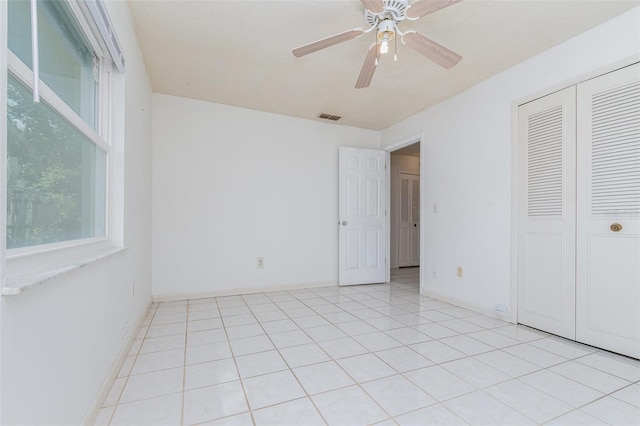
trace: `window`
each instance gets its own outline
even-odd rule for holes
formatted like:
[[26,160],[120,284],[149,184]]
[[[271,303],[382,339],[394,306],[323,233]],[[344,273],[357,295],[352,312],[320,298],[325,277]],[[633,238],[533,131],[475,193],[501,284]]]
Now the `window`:
[[31,6],[28,0],[9,0],[8,9],[7,155],[6,248],[10,250],[79,240],[90,241],[108,236],[108,194],[109,158],[108,127],[102,124],[108,121],[108,84],[110,63],[102,58],[100,46],[96,43],[90,27],[78,7],[63,1],[38,1],[39,82],[40,102],[33,102],[34,76],[32,58]]

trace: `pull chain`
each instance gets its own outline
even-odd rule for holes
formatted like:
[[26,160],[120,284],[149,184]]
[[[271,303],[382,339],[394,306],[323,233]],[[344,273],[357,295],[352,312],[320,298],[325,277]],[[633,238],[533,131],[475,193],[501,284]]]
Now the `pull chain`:
[[377,66],[379,62],[379,54],[380,56],[379,50],[380,50],[378,42],[379,40],[378,41],[377,30],[374,34],[376,47],[376,51],[375,66]]
[[394,62],[397,62],[397,36],[398,38],[397,32],[394,38]]

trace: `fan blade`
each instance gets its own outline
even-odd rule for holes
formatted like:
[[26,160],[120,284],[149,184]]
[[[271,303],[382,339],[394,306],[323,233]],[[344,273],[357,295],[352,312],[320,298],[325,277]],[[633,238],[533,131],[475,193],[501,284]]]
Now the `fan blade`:
[[343,42],[356,38],[364,32],[361,28],[357,28],[322,39],[299,47],[292,50],[293,55],[297,57],[301,57],[306,55]]
[[416,19],[432,13],[461,1],[463,0],[418,0],[418,1],[408,6],[406,12],[406,16],[410,19]]
[[374,13],[380,13],[384,11],[384,4],[382,0],[360,0],[364,7],[370,11]]
[[447,69],[451,68],[459,62],[462,58],[462,56],[450,50],[434,41],[419,33],[413,32],[405,34],[402,39],[410,48]]
[[369,86],[376,68],[376,58],[378,53],[377,48],[379,47],[375,43],[368,51],[366,56],[355,86],[356,89],[365,88]]

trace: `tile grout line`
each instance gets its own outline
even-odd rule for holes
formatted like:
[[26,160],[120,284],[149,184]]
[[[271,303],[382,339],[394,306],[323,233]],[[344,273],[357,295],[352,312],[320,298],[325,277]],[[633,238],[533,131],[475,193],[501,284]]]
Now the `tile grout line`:
[[[120,406],[120,402],[125,390],[127,385],[133,369],[138,358],[139,352],[142,346],[142,343],[140,347],[136,352],[131,366],[128,373],[124,378],[124,383],[115,402],[113,406],[114,408],[108,420],[107,425],[111,424],[118,408]],[[154,310],[153,314],[151,315],[150,326],[155,316],[155,312],[157,311],[157,305],[154,309],[152,303],[145,315],[145,320],[143,321],[143,325],[150,313],[153,308]],[[115,377],[114,384],[116,380],[120,377]],[[145,336],[148,332],[148,327],[145,334]],[[142,340],[144,341],[144,336]],[[130,355],[128,353],[127,357]],[[111,388],[110,390],[109,394],[111,392]]]
[[[280,351],[281,348],[278,348],[273,341],[260,322],[258,323],[271,343],[274,347],[276,351],[286,365],[298,384],[305,394],[307,396],[297,399],[301,399],[304,398],[308,399],[318,414],[321,418],[327,425],[329,424],[322,413],[317,406],[315,402],[310,395],[307,390],[302,384],[289,363],[285,358]],[[309,336],[303,328],[298,328],[313,342],[331,359],[333,358],[321,347],[317,343],[314,339]],[[287,318],[292,322],[298,326],[294,319],[289,316],[283,309],[274,302],[274,303]],[[321,363],[325,361],[323,361],[310,365],[316,365]],[[290,401],[280,402],[279,404],[285,403]],[[297,300],[304,304],[305,303],[298,299]],[[297,346],[302,346],[306,344],[297,345]],[[309,308],[313,310],[312,308],[305,304]],[[273,404],[272,406],[279,405],[277,404]],[[261,408],[267,408],[266,406]],[[291,401],[298,400],[295,399]]]
[[[249,402],[248,397],[237,363],[236,356],[230,343],[229,344],[230,349],[236,371],[238,375],[238,381],[242,389],[245,402],[253,425],[255,425],[255,421],[252,408]],[[222,315],[222,311],[220,310],[220,306],[216,298],[216,304],[220,313],[221,317],[220,317],[224,327],[223,327],[225,334],[227,337],[227,342],[230,342],[224,319]],[[206,421],[219,420],[217,419],[211,419]],[[237,413],[233,415],[243,414],[241,413]]]
[[[357,381],[337,362],[342,359],[346,359],[358,356],[359,354],[352,355],[340,358],[335,358],[328,353],[320,343],[328,342],[339,339],[346,338],[359,344],[355,337],[373,333],[381,333],[385,336],[400,343],[398,347],[373,351],[365,347],[365,354],[370,354],[384,364],[389,366],[395,373],[388,377],[400,376],[423,391],[433,399],[435,403],[391,417],[388,412],[382,407],[380,407],[383,413],[387,414],[392,422],[395,417],[402,416],[427,407],[436,406],[440,406],[449,411],[443,404],[448,401],[472,393],[479,391],[496,401],[500,404],[528,418],[530,418],[518,410],[486,393],[485,390],[503,383],[515,380],[522,383],[519,378],[544,370],[548,370],[552,373],[557,374],[563,378],[599,392],[601,392],[581,382],[550,370],[553,367],[582,359],[592,355],[600,353],[600,351],[596,351],[571,358],[549,351],[544,348],[533,345],[532,346],[539,350],[565,359],[564,361],[545,367],[540,366],[528,360],[503,350],[511,347],[528,344],[550,337],[547,335],[543,335],[536,339],[530,340],[525,340],[512,337],[509,334],[497,333],[496,329],[510,327],[515,325],[507,323],[502,326],[491,327],[475,323],[467,320],[468,318],[477,317],[484,317],[481,315],[474,315],[463,317],[454,316],[449,320],[433,321],[419,314],[425,312],[440,312],[446,309],[459,309],[453,305],[447,304],[442,307],[429,309],[424,311],[420,310],[421,303],[415,303],[408,300],[409,291],[403,288],[398,294],[394,295],[390,294],[391,286],[387,285],[381,290],[377,287],[371,291],[364,292],[360,291],[353,293],[351,291],[345,294],[341,294],[339,288],[330,292],[319,289],[315,291],[308,290],[312,297],[298,298],[295,291],[286,291],[278,292],[277,297],[288,295],[292,300],[272,298],[266,292],[253,294],[264,295],[269,301],[262,303],[249,304],[245,298],[240,295],[236,296],[242,300],[242,306],[248,308],[255,322],[247,324],[241,324],[236,327],[246,325],[257,324],[260,328],[273,347],[267,350],[275,350],[283,361],[287,367],[289,372],[293,374],[298,384],[305,394],[305,396],[259,408],[267,408],[293,401],[301,399],[308,399],[312,404],[315,410],[326,423],[326,420],[316,405],[309,393],[301,383],[290,364],[282,355],[281,350],[291,347],[301,346],[309,343],[304,343],[283,347],[277,347],[272,339],[271,335],[291,331],[299,331],[305,335],[325,356],[328,356],[328,360],[297,367],[295,368],[300,368],[315,365],[326,362],[331,362],[338,366],[339,370],[352,380],[354,384],[360,388],[362,392],[378,406],[377,402],[360,384],[368,383],[376,380],[381,380],[378,378],[363,382]],[[396,348],[408,348],[415,353],[431,362],[428,356],[423,355],[410,346],[414,343],[404,344],[403,341],[398,341],[391,333],[392,330],[403,329],[409,329],[421,334],[421,332],[417,327],[428,324],[437,324],[446,328],[451,328],[439,323],[443,321],[462,321],[476,327],[480,327],[480,330],[468,331],[464,333],[454,329],[451,330],[456,333],[454,336],[463,336],[468,337],[477,342],[493,348],[490,350],[472,354],[463,353],[464,357],[459,359],[471,359],[508,376],[508,379],[485,387],[479,388],[471,384],[474,390],[445,400],[439,401],[431,396],[428,391],[422,388],[404,375],[423,368],[438,367],[457,360],[451,360],[423,367],[419,367],[405,372],[401,372],[385,361],[377,354],[379,352]],[[306,330],[324,326],[320,325],[309,327],[301,327],[295,319],[305,318],[307,315],[292,317],[288,311],[295,309],[303,309],[294,307],[284,308],[280,305],[290,301],[295,301],[300,303],[314,313],[309,315],[317,316],[327,322],[327,324],[340,331],[345,336],[337,337],[333,337],[329,339],[315,340]],[[353,302],[358,303],[364,307],[355,311],[371,310],[381,314],[381,317],[372,317],[368,319],[381,318],[378,323],[391,320],[395,321],[399,321],[400,326],[381,329],[375,326],[372,327],[376,330],[369,333],[352,334],[343,330],[340,325],[358,321],[373,326],[368,321],[359,317],[349,308],[343,308],[338,305],[342,304],[351,303]],[[535,365],[536,370],[529,373],[517,376],[513,376],[496,369],[488,363],[476,358],[477,356],[492,352],[501,352],[530,364]],[[281,320],[277,319],[262,321],[257,318],[251,306],[258,306],[269,302],[277,307],[277,312],[282,313],[286,319],[296,325],[296,330],[285,330],[268,333],[262,324]],[[486,331],[493,332],[517,342],[511,345],[497,347],[468,334]],[[110,417],[111,422],[120,403],[121,398],[129,378],[140,353],[142,346],[147,339],[148,334],[153,324],[153,316],[142,339],[143,340],[134,357],[131,369],[125,377],[125,382]],[[185,343],[183,367],[183,383],[182,392],[183,400],[182,405],[181,422],[184,422],[184,400],[186,373],[186,362],[187,340],[189,332],[188,327],[190,322],[188,314],[185,324]],[[613,396],[613,393],[634,385],[634,382],[631,382],[621,388],[614,389],[593,401],[588,402],[578,408],[572,407],[572,410],[561,415],[565,415],[601,399],[611,396],[622,403],[633,407],[633,405],[628,403]],[[211,298],[215,301],[219,313],[227,344],[234,340],[243,338],[258,337],[256,336],[251,336],[229,339],[228,329],[236,326],[229,325],[228,328],[224,320],[218,299],[221,298]],[[371,297],[376,300],[386,303],[386,306],[379,306],[371,307],[361,303],[364,299],[348,297],[354,295]],[[431,341],[438,342],[448,347],[458,351],[459,349],[447,343],[440,341],[449,337],[435,338],[425,333],[422,333],[431,340],[423,342],[419,342],[414,344],[425,343]],[[242,387],[246,403],[253,422],[255,423],[255,419],[253,416],[253,410],[249,404],[245,390],[243,380],[251,378],[248,377],[244,379],[238,375],[238,379]],[[307,305],[303,300],[320,298],[329,303],[326,304],[319,304]],[[321,313],[314,309],[315,306],[332,306],[338,310]],[[411,316],[424,318],[430,322],[423,324],[414,324]],[[354,318],[347,321],[333,322],[341,320],[340,316],[345,313],[353,316]],[[350,385],[324,391],[313,395],[318,395],[353,386],[351,383]],[[235,369],[239,372],[236,356],[232,348],[231,351],[231,357],[234,361]],[[463,378],[445,368],[446,371],[465,383],[468,383]],[[557,401],[563,402],[552,395],[548,395],[546,392],[540,391],[544,394]],[[597,369],[597,370],[617,378],[621,378],[608,372]],[[258,377],[274,373],[270,372],[264,373],[252,377]],[[159,305],[157,305],[153,315],[157,314]],[[396,318],[401,316],[405,316],[404,321]],[[189,310],[190,300],[187,300],[187,310]],[[229,315],[226,317],[231,317],[244,314],[239,313],[235,315]],[[437,299],[427,298],[428,302],[432,300],[438,302]],[[595,368],[588,365],[579,363],[589,368]],[[255,354],[253,352],[245,355],[251,355]],[[454,411],[452,414],[458,416]],[[420,295],[420,300],[424,297]],[[206,329],[198,331],[211,330]],[[256,353],[265,352],[261,351]]]

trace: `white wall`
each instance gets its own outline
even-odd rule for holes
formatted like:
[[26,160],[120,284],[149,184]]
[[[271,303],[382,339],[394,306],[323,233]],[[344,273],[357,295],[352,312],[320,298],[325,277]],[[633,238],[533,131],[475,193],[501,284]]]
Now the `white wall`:
[[[153,296],[192,295],[266,289],[275,286],[321,283],[335,284],[337,280],[338,146],[377,148],[381,142],[378,132],[295,118],[154,93],[153,100]],[[264,257],[265,268],[257,269],[258,256]]]
[[[0,423],[37,425],[80,424],[85,418],[119,353],[134,331],[134,327],[151,299],[151,269],[151,89],[139,48],[126,2],[106,2],[126,55],[127,69],[124,83],[126,92],[125,125],[124,241],[129,250],[83,268],[19,295],[4,297],[2,301],[2,362],[1,366],[2,408]],[[132,299],[132,284],[136,289]]]
[[400,184],[399,173],[407,173],[420,174],[420,158],[402,155],[391,153],[390,182],[390,205],[391,209],[390,216],[390,264],[391,268],[397,268],[399,263],[398,242],[400,207]]
[[[423,215],[422,290],[429,294],[437,294],[492,313],[497,303],[510,305],[511,229],[511,139],[512,102],[640,53],[640,6],[628,12],[491,78],[450,99],[445,101],[383,131],[382,142],[383,147],[420,132],[424,132],[421,154],[425,186],[422,190],[423,206],[439,205],[439,214],[427,209]],[[463,278],[456,277],[456,266],[463,266]],[[437,280],[431,276],[434,270],[438,272]]]

